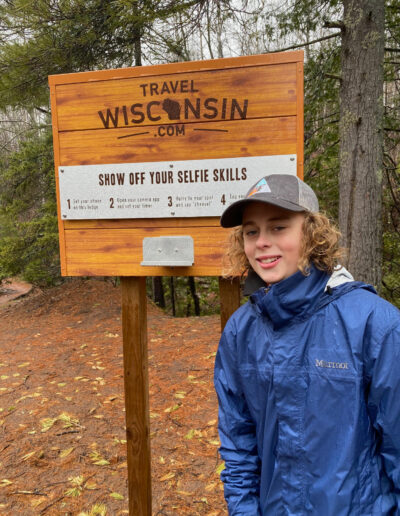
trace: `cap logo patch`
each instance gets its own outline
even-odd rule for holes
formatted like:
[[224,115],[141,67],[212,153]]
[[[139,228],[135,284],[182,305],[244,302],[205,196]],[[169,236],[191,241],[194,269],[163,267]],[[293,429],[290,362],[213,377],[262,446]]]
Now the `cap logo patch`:
[[257,193],[266,192],[271,192],[271,191],[265,178],[264,178],[259,181],[249,193],[247,196],[248,197],[249,197]]

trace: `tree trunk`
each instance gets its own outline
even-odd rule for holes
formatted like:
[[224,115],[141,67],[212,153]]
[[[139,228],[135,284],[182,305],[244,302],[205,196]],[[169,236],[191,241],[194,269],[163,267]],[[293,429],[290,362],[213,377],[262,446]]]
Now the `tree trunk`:
[[161,308],[165,308],[165,302],[164,289],[162,281],[162,277],[156,276],[157,277],[152,277],[153,295],[153,300],[157,306]]
[[384,23],[384,0],[343,0],[344,11],[341,58],[342,76],[340,95],[340,139],[341,145],[339,186],[340,190],[339,219],[340,229],[343,235],[343,244],[347,251],[346,264],[357,280],[367,281],[379,289],[381,285],[382,247],[382,192],[383,98]]
[[175,316],[176,316],[175,297],[175,292],[174,277],[172,276],[170,276],[170,291],[171,305],[172,315]]
[[199,298],[196,291],[196,286],[194,277],[190,276],[188,278],[188,284],[191,295],[193,300],[194,306],[194,311],[196,316],[200,316],[200,305]]
[[141,6],[138,0],[136,0],[133,4],[134,23],[133,36],[134,48],[134,52],[135,66],[142,66],[142,50],[141,45],[142,31],[142,27],[140,21],[140,17],[141,15],[140,10]]

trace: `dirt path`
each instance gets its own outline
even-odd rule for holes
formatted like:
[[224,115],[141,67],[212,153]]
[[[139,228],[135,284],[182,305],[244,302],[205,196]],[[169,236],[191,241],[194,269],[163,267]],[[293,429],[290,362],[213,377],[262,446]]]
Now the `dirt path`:
[[[32,291],[27,296],[0,306],[0,516],[69,515],[128,515],[124,411],[120,292],[108,282],[91,279],[74,281],[45,292]],[[219,317],[172,319],[149,304],[148,313],[151,435],[152,445],[153,514],[169,516],[226,515],[219,475],[217,420],[217,403],[212,385],[213,363],[219,335]]]

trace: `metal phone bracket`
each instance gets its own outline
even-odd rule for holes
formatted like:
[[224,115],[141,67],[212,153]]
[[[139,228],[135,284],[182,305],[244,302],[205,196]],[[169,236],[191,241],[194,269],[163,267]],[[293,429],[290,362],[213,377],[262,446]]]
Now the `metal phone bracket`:
[[189,236],[165,236],[161,237],[145,237],[143,240],[143,260],[141,263],[142,266],[165,266],[169,267],[184,266],[192,266],[194,262],[194,245],[193,238]]

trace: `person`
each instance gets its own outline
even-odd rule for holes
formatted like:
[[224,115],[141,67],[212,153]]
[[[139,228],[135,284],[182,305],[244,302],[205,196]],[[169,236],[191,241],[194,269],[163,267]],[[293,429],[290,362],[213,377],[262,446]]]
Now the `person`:
[[271,174],[258,181],[243,198],[229,206],[221,216],[221,226],[234,228],[228,252],[231,276],[248,270],[244,288],[250,299],[229,318],[221,338],[215,362],[215,384],[219,405],[220,454],[226,465],[221,475],[230,516],[314,515],[319,516],[376,515],[400,515],[400,311],[378,296],[373,287],[354,280],[350,273],[337,264],[340,256],[339,233],[325,216],[319,212],[318,201],[312,189],[294,175]]

